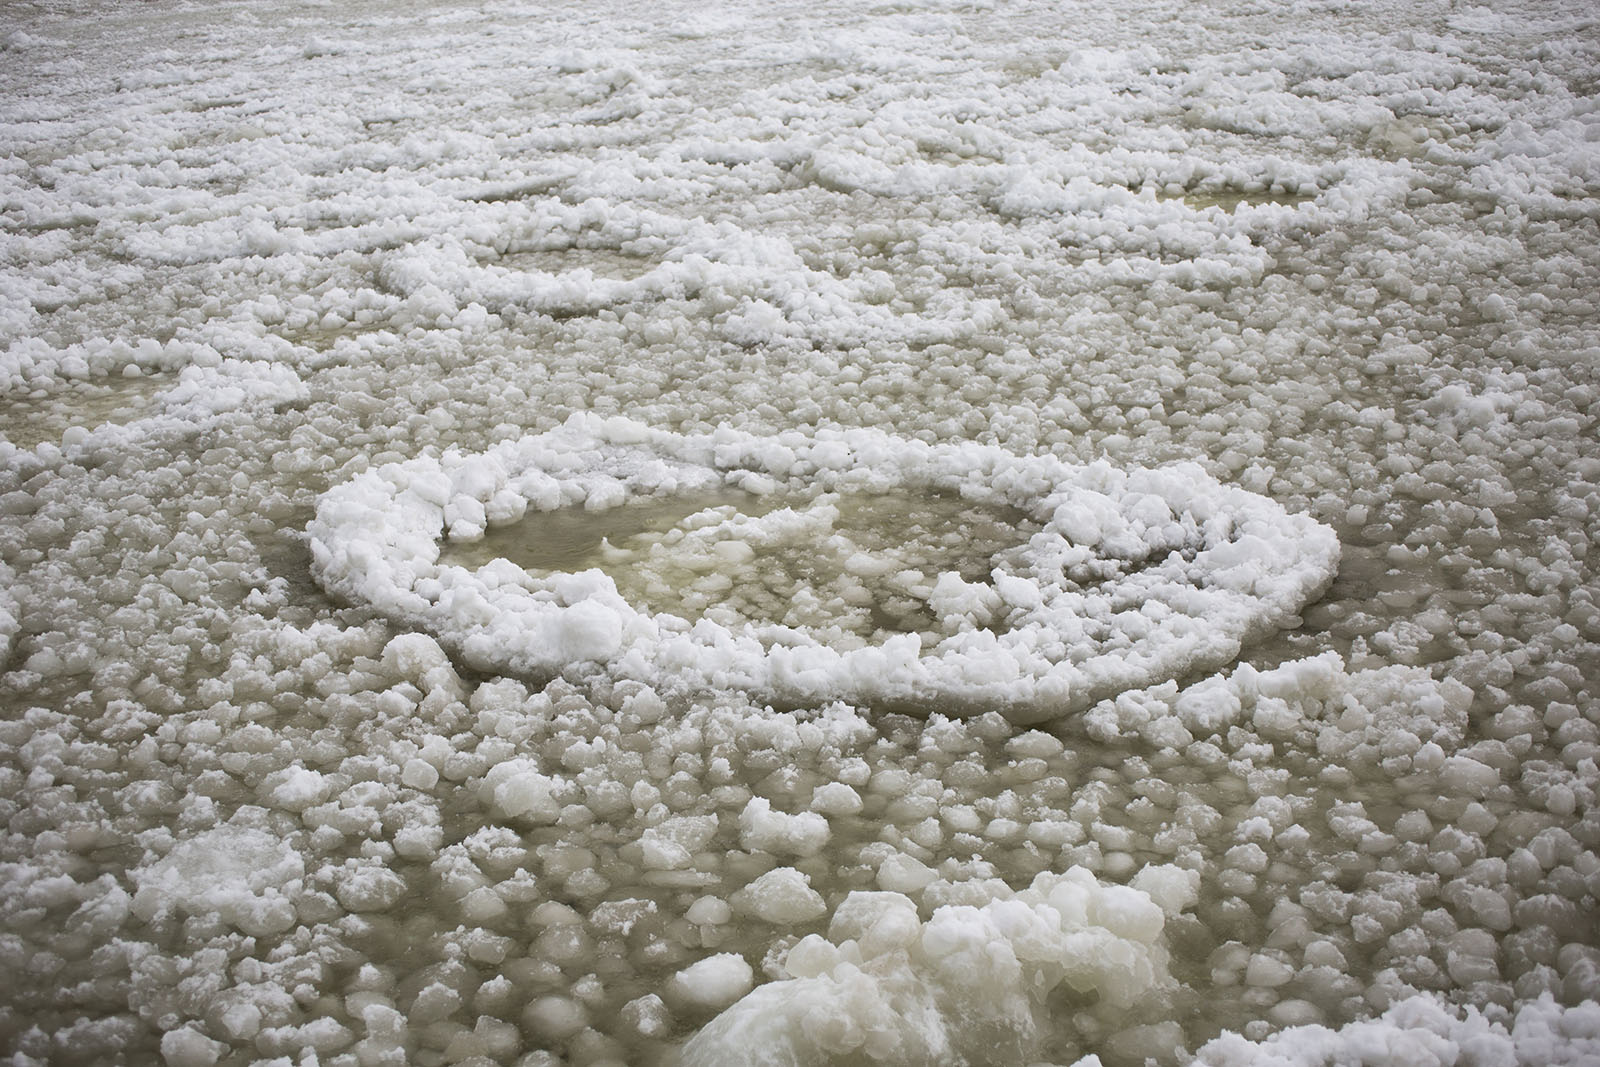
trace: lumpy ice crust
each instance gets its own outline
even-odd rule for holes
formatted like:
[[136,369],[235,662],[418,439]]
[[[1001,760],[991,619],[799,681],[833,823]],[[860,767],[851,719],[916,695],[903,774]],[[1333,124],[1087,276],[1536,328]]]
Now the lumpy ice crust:
[[[652,684],[672,680],[735,688],[778,701],[801,704],[836,699],[863,703],[1001,710],[1017,721],[1043,720],[1121,691],[1232,662],[1248,640],[1292,621],[1334,578],[1340,551],[1334,531],[1259,494],[1220,483],[1195,464],[1120,470],[1103,461],[1082,465],[975,443],[933,445],[864,428],[759,436],[728,430],[700,435],[671,434],[626,419],[577,416],[558,428],[470,454],[451,452],[371,470],[325,493],[309,530],[316,576],[329,591],[434,632],[476,668],[531,676],[599,666]],[[915,632],[843,650],[801,627],[756,621],[733,625],[642,610],[624,598],[613,578],[596,569],[537,576],[500,558],[475,569],[441,561],[440,541],[481,539],[488,525],[559,508],[609,509],[638,496],[664,496],[726,485],[761,493],[940,492],[1019,510],[1039,525],[982,583],[944,572],[926,599],[948,633],[928,648]],[[815,509],[785,507],[754,518],[737,514],[698,528],[738,584],[741,564],[763,551],[807,551]]]

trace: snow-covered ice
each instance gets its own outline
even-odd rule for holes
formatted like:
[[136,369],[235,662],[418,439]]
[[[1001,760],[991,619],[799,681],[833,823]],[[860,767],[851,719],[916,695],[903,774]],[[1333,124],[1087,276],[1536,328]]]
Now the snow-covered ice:
[[1588,1064],[1600,1057],[1600,591],[1593,545],[1600,542],[1600,22],[1576,2],[1063,5],[1022,0],[618,5],[291,0],[105,5],[39,0],[0,13],[0,1057],[21,1064],[311,1065],[896,1064]]

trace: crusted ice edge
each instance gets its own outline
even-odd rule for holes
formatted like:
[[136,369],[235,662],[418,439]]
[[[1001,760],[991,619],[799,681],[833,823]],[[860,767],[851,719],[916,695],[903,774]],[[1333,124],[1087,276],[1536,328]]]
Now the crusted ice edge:
[[[1123,470],[1101,461],[1082,465],[975,443],[933,444],[857,427],[760,436],[727,429],[683,436],[630,420],[579,413],[554,430],[501,443],[481,453],[427,456],[369,471],[324,493],[308,530],[315,576],[329,592],[434,633],[478,669],[537,676],[588,666],[644,681],[731,688],[795,706],[836,698],[857,703],[1000,711],[1017,721],[1038,721],[1079,709],[1116,692],[1222,666],[1237,658],[1244,643],[1292,621],[1332,581],[1341,555],[1334,531],[1259,494],[1218,482],[1195,463]],[[440,562],[440,539],[475,540],[491,524],[568,506],[600,511],[638,495],[659,495],[737,485],[755,492],[930,490],[1019,509],[1039,524],[1008,571],[995,568],[987,585],[943,576],[945,610],[969,622],[928,649],[916,634],[896,635],[872,646],[840,651],[794,628],[757,624],[734,627],[638,611],[599,569],[537,577],[501,558],[474,570]]]

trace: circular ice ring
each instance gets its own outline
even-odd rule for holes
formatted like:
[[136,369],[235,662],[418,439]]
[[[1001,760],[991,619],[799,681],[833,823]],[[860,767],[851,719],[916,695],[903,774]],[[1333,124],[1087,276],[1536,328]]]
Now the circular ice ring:
[[[1285,623],[1325,589],[1339,565],[1339,544],[1332,530],[1261,495],[1220,483],[1195,464],[1121,470],[1103,461],[1084,465],[972,443],[933,445],[864,428],[759,436],[728,430],[698,435],[676,435],[621,418],[576,415],[556,430],[503,443],[481,453],[423,457],[367,472],[324,493],[309,530],[314,572],[327,590],[432,632],[480,669],[539,676],[583,666],[662,685],[676,682],[736,690],[797,706],[834,699],[878,705],[937,707],[954,714],[999,710],[1020,722],[1047,719],[1113,694],[1233,661],[1245,642]],[[1020,509],[1041,525],[1008,571],[994,570],[989,584],[943,581],[958,613],[963,594],[988,605],[972,617],[1004,620],[1004,626],[973,623],[927,649],[914,633],[842,651],[790,629],[756,624],[734,627],[638,611],[598,569],[538,578],[502,558],[474,570],[440,563],[440,538],[473,539],[492,522],[515,520],[529,509],[610,508],[635,495],[659,495],[737,485],[758,493],[809,487],[830,491],[940,490]]]

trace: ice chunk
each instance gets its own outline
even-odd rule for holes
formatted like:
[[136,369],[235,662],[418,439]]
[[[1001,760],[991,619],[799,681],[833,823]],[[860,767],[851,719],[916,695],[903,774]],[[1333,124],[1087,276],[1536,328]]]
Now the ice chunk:
[[1289,982],[1294,977],[1294,969],[1281,960],[1262,953],[1258,953],[1251,956],[1246,966],[1244,978],[1246,984],[1253,987],[1276,988]]
[[853,940],[865,957],[876,957],[911,945],[922,934],[922,925],[915,902],[901,893],[856,891],[848,895],[831,917],[828,929],[828,938],[838,945]]
[[160,1045],[161,1054],[168,1067],[213,1067],[229,1049],[227,1045],[209,1038],[195,1029],[183,1028],[163,1034]]
[[9,658],[12,642],[19,627],[18,609],[11,587],[14,577],[13,572],[4,562],[0,560],[0,666],[4,665]]
[[558,787],[556,780],[538,770],[535,762],[525,759],[513,759],[497,764],[484,776],[482,791],[497,811],[506,817],[528,817],[539,821],[552,822],[560,815],[560,804],[554,793]]
[[734,953],[722,953],[705,958],[675,974],[668,984],[667,991],[669,996],[699,1009],[719,1010],[738,1000],[751,990],[754,980],[754,970],[743,957]]
[[216,914],[252,937],[284,933],[296,923],[295,901],[301,893],[305,867],[301,856],[289,843],[256,829],[224,825],[177,843],[165,857],[131,872],[137,888],[132,902],[135,913],[148,922],[176,910],[191,915]]
[[919,860],[903,853],[896,853],[885,858],[879,865],[876,878],[877,884],[884,890],[912,894],[919,893],[937,878],[937,873]]
[[621,1008],[621,1015],[624,1022],[642,1037],[650,1039],[659,1039],[665,1037],[672,1027],[672,1016],[661,997],[652,992],[628,1002]]
[[336,887],[336,895],[341,905],[352,912],[372,912],[385,910],[396,904],[406,891],[406,884],[403,878],[393,871],[375,864],[360,864],[351,860],[342,872]]
[[728,902],[712,896],[703,896],[694,901],[686,911],[685,916],[689,922],[699,925],[722,925],[732,918],[732,909]]
[[811,888],[809,878],[794,868],[779,867],[765,873],[735,894],[732,903],[742,910],[768,922],[780,925],[790,925],[815,919],[826,912],[826,905],[821,895]]
[[825,817],[812,812],[792,814],[774,810],[766,798],[752,797],[740,815],[741,840],[745,848],[804,856],[814,855],[822,849],[832,833]]
[[842,782],[831,782],[818,787],[814,790],[811,803],[811,810],[828,816],[846,816],[859,814],[863,807],[863,802],[856,790]]
[[331,787],[323,774],[297,765],[271,777],[267,784],[267,795],[270,803],[290,811],[299,812],[326,799]]
[[438,770],[425,760],[418,758],[408,759],[402,769],[401,780],[405,785],[424,791],[430,790],[438,783],[439,777]]
[[1146,895],[1169,917],[1175,916],[1195,904],[1199,900],[1200,872],[1171,865],[1153,865],[1142,868],[1129,882],[1131,888]]
[[587,1010],[582,1003],[574,998],[553,994],[539,997],[532,1001],[524,1011],[522,1017],[524,1022],[534,1034],[546,1041],[559,1041],[573,1036],[582,1031],[588,1024],[589,1018]]
[[[1041,1022],[1050,990],[1062,983],[1122,1006],[1170,982],[1160,938],[1162,911],[1145,895],[1127,887],[1101,885],[1086,870],[1074,869],[1062,874],[1040,874],[1024,892],[990,896],[981,904],[941,906],[923,923],[912,900],[896,892],[851,893],[836,910],[826,939],[809,937],[791,949],[789,971],[795,977],[761,986],[718,1016],[685,1045],[682,1061],[687,1067],[735,1062],[787,1065],[818,1064],[852,1056],[883,1062],[1032,1062],[1040,1058]],[[1091,914],[1115,923],[1116,929],[1100,924]]]
[[717,831],[717,819],[712,816],[680,816],[665,820],[656,826],[646,829],[639,839],[646,868],[662,870],[682,869],[691,865],[694,855],[707,847]]
[[1462,755],[1447,758],[1440,773],[1440,778],[1444,785],[1454,792],[1472,796],[1484,796],[1500,783],[1499,773],[1493,766]]

